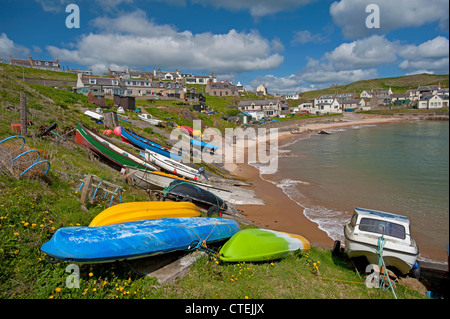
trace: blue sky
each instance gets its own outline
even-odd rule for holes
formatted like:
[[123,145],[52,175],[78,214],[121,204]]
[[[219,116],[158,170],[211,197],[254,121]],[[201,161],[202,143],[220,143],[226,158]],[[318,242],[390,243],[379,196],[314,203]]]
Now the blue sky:
[[[100,75],[109,67],[113,69],[153,70],[159,67],[166,71],[174,71],[179,68],[184,73],[209,74],[213,72],[221,80],[239,81],[249,89],[254,89],[261,83],[265,84],[270,93],[292,93],[328,87],[332,84],[343,84],[366,79],[420,73],[448,74],[449,62],[449,0],[211,0],[22,0],[0,0],[0,58],[7,60],[9,56],[53,60],[58,58],[62,67],[92,69]],[[80,28],[67,28],[65,22],[68,15],[65,10],[70,3],[78,4],[80,11]],[[377,5],[380,13],[379,28],[367,28],[366,19],[371,13],[366,13],[366,7],[371,4]]]

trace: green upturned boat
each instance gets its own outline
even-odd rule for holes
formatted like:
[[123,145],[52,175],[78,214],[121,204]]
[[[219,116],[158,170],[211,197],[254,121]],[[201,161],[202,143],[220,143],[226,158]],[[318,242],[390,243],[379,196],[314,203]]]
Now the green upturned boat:
[[92,150],[94,152],[110,161],[115,166],[122,168],[126,166],[134,167],[153,171],[157,169],[149,163],[114,144],[108,141],[99,135],[89,130],[83,125],[80,122],[77,127],[76,136],[76,140],[78,144],[85,146]]
[[245,229],[238,232],[229,239],[219,251],[219,256],[222,261],[229,262],[253,262],[280,259],[298,250],[310,250],[310,244],[307,239],[299,235],[264,229]]

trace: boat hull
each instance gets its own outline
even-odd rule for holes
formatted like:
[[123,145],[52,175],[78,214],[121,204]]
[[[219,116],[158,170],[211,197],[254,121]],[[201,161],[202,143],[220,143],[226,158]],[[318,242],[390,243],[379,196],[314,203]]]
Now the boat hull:
[[57,230],[49,241],[41,246],[41,250],[48,255],[55,258],[71,262],[88,263],[98,263],[134,259],[193,248],[197,244],[204,240],[209,243],[225,240],[234,235],[240,229],[238,222],[228,219],[216,218],[186,217],[184,218],[166,218],[117,224],[99,227],[64,227]]
[[136,156],[130,153],[111,142],[107,141],[100,136],[89,130],[83,125],[79,123],[77,127],[76,135],[76,139],[77,143],[86,147],[90,149],[97,154],[102,157],[113,163],[116,167],[122,168],[126,165],[137,168],[146,169],[157,170],[154,166],[148,163]]
[[227,262],[254,262],[279,259],[284,257],[298,250],[310,250],[310,244],[308,240],[302,236],[264,229],[244,229],[237,233],[225,243],[219,252],[220,259]]
[[191,200],[201,205],[203,204],[208,207],[215,206],[222,211],[226,211],[228,207],[224,200],[211,192],[189,182],[178,180],[174,180],[165,188],[164,192],[164,196],[176,197],[176,199]]
[[[407,274],[412,268],[416,261],[419,254],[417,247],[403,245],[401,249],[387,241],[383,249],[383,257],[386,267],[395,267],[403,274]],[[375,235],[371,240],[356,238],[345,226],[344,230],[345,238],[345,246],[344,251],[348,256],[350,258],[356,258],[364,256],[370,264],[378,264],[379,261],[377,252],[378,246],[378,239]]]
[[89,227],[96,227],[128,222],[143,220],[164,218],[187,217],[199,217],[200,213],[196,206],[192,203],[186,202],[170,202],[148,201],[143,202],[133,202],[118,204],[106,209],[94,218],[89,225]]
[[[133,184],[145,189],[154,190],[162,190],[175,180],[188,181],[185,179],[174,175],[161,172],[153,172],[146,170],[142,170],[134,168],[128,167],[126,169],[126,173],[133,182]],[[194,181],[189,181],[190,183],[198,186],[214,194],[219,197],[225,201],[229,201],[233,193],[231,191],[213,186],[208,184],[203,183]]]
[[169,158],[176,160],[181,160],[183,157],[178,154],[172,153],[169,148],[163,146],[159,144],[149,140],[132,132],[121,126],[121,131],[120,129],[122,139],[142,149],[147,149],[162,155]]
[[145,159],[148,161],[164,170],[179,176],[192,180],[197,180],[200,175],[197,170],[181,163],[173,160],[169,158],[149,150],[145,150]]

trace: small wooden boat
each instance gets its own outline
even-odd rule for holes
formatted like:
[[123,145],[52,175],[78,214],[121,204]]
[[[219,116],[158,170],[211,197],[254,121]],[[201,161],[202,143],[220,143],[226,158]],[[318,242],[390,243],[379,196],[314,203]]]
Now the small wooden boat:
[[163,121],[158,119],[154,119],[152,115],[150,114],[142,113],[144,114],[139,114],[138,117],[142,120],[150,124],[157,126],[162,126],[163,122]]
[[107,159],[109,161],[115,166],[122,169],[125,165],[138,168],[144,169],[157,170],[157,168],[139,157],[123,149],[99,135],[87,129],[83,124],[79,123],[77,126],[76,136],[76,140],[78,144],[85,146],[100,156]]
[[143,137],[121,126],[120,129],[121,136],[123,140],[138,147],[142,149],[148,149],[164,156],[176,160],[181,160],[182,158],[181,154],[177,154],[171,151],[171,149]]
[[165,156],[163,156],[157,153],[147,149],[144,154],[145,159],[149,162],[166,171],[185,178],[192,180],[197,180],[200,176],[198,169],[193,168],[182,163],[171,159]]
[[208,216],[211,216],[216,214],[220,216],[229,208],[224,200],[213,193],[198,186],[192,183],[179,180],[174,180],[166,187],[165,187],[163,196],[166,198],[174,199],[178,201],[190,201],[194,202],[197,206],[201,207],[207,210]]
[[280,259],[298,250],[310,250],[310,244],[308,240],[302,236],[265,229],[244,229],[232,236],[219,251],[219,258],[224,261],[229,262],[253,262]]
[[377,251],[380,237],[382,236],[386,241],[384,245],[382,254],[386,267],[395,267],[403,274],[408,273],[416,263],[417,258],[419,254],[419,250],[416,243],[411,236],[409,219],[405,216],[374,210],[360,208],[356,208],[350,222],[344,227],[345,243],[345,247],[344,252],[351,258],[365,256],[370,264],[378,264],[379,258]]
[[42,245],[41,250],[49,256],[66,261],[84,263],[94,263],[111,262],[121,260],[129,260],[193,248],[204,240],[207,244],[225,240],[234,235],[240,228],[238,223],[233,220],[221,218],[188,217],[180,218],[164,218],[115,224],[98,227],[64,227],[57,230],[53,235],[50,240]]
[[184,217],[199,217],[200,213],[196,206],[192,203],[188,202],[171,202],[149,201],[145,201],[143,202],[133,202],[117,204],[106,209],[96,216],[89,225],[89,227],[95,227],[127,222],[142,220],[165,218]]
[[135,185],[144,189],[153,190],[162,190],[175,180],[179,180],[189,182],[202,188],[212,193],[226,201],[227,201],[231,198],[232,192],[228,190],[209,184],[204,183],[196,181],[189,181],[181,177],[175,175],[157,171],[152,171],[144,170],[132,167],[125,167],[127,179]]

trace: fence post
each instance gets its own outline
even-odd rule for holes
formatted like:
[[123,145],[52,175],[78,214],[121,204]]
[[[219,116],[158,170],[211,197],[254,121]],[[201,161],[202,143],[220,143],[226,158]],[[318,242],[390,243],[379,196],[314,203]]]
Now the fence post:
[[21,133],[24,137],[25,136],[27,135],[27,108],[26,97],[25,93],[20,93],[20,117]]

